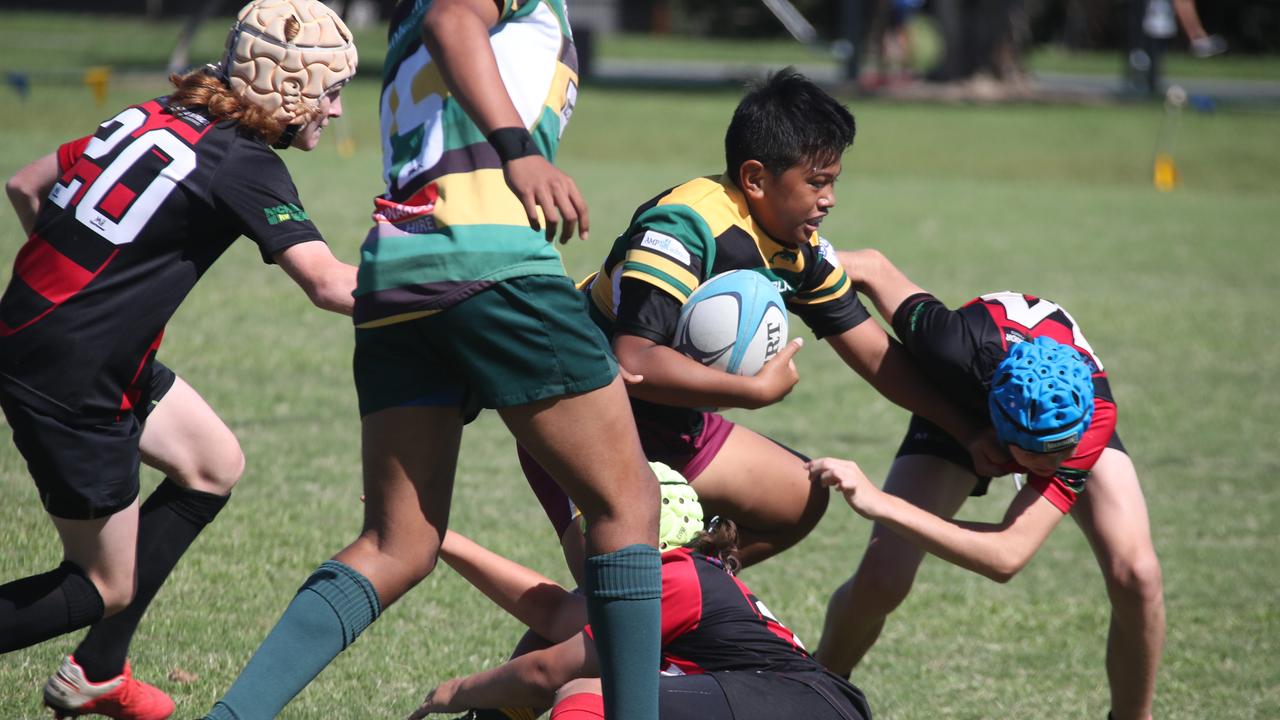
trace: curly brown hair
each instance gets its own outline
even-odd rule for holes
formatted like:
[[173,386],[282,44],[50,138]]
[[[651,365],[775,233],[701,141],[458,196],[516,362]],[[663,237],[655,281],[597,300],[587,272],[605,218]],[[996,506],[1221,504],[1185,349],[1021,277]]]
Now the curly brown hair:
[[220,77],[205,68],[185,74],[171,74],[169,78],[175,89],[168,97],[168,106],[202,110],[206,111],[214,121],[234,120],[245,130],[263,139],[269,144],[274,144],[285,130],[285,124],[273,118],[272,112],[234,93]]
[[739,536],[736,524],[731,520],[716,516],[709,522],[708,529],[701,532],[684,546],[702,554],[719,559],[730,574],[736,575],[741,568],[741,563],[738,553]]

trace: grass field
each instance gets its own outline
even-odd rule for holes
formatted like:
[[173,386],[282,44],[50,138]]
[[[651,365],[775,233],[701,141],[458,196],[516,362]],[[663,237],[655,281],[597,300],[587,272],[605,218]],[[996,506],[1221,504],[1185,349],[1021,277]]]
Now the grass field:
[[[1122,433],[1143,478],[1166,585],[1168,640],[1156,698],[1159,718],[1280,718],[1280,573],[1271,562],[1280,533],[1277,434],[1280,329],[1271,307],[1280,297],[1280,117],[1224,112],[1183,117],[1175,150],[1183,185],[1166,195],[1151,189],[1150,164],[1162,111],[1157,107],[940,107],[854,102],[860,136],[846,158],[838,208],[822,230],[838,247],[880,247],[922,284],[954,304],[981,292],[1011,288],[1048,296],[1069,307],[1106,363],[1120,404]],[[174,695],[182,718],[198,717],[229,684],[310,570],[350,540],[360,525],[358,423],[350,377],[351,331],[346,320],[314,311],[280,271],[262,266],[250,242],[242,241],[215,265],[171,323],[161,357],[203,393],[242,440],[249,468],[229,507],[189,553],[153,605],[131,652],[136,672]],[[1108,701],[1102,660],[1109,613],[1100,576],[1082,535],[1067,521],[1020,575],[1004,587],[932,559],[856,676],[880,718],[1104,718]],[[574,276],[593,269],[636,205],[669,185],[720,168],[722,130],[737,97],[731,93],[659,93],[585,88],[562,150],[561,165],[574,175],[592,206],[593,241],[565,247],[565,263]],[[444,567],[392,609],[290,706],[283,718],[401,718],[437,680],[499,662],[519,634],[519,628]],[[803,381],[781,406],[729,415],[808,453],[853,457],[881,478],[902,435],[906,414],[875,395],[818,342],[797,357]],[[498,551],[566,581],[551,533],[520,477],[511,442],[491,412],[467,428],[452,524]],[[380,167],[373,82],[357,81],[343,94],[355,155],[340,158],[331,137],[314,154],[286,153],[305,205],[340,257],[355,261]],[[796,549],[745,574],[744,580],[813,648],[828,593],[851,572],[866,541],[868,525],[835,500],[819,528]],[[164,92],[159,76],[126,76],[100,109],[75,82],[38,82],[24,103],[11,98],[0,136],[0,177],[94,125],[123,105]],[[0,444],[0,581],[46,570],[59,562],[58,544],[17,453],[7,440]],[[0,718],[42,718],[38,687],[75,642],[70,636],[0,658]],[[1014,489],[999,480],[988,497],[967,504],[965,518],[997,519]],[[7,205],[0,209],[0,277],[23,239]],[[0,47],[34,54],[40,44],[0,17]],[[117,50],[146,54],[141,31]],[[186,683],[167,679],[177,669],[196,676]],[[67,67],[99,62],[85,53]],[[144,492],[160,479],[148,472]]]

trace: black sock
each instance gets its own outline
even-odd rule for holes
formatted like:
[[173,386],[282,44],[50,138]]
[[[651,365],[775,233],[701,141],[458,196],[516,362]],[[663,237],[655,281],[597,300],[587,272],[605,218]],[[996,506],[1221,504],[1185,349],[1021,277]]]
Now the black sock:
[[87,680],[101,683],[122,674],[131,640],[148,606],[181,557],[205,526],[211,522],[226,503],[229,497],[184,488],[166,478],[147,499],[140,511],[137,550],[137,586],[134,599],[126,609],[111,617],[94,624],[74,653],[75,660],[83,669]]
[[84,627],[100,619],[104,612],[104,603],[98,590],[81,568],[68,561],[51,571],[7,583],[0,587],[0,654],[34,645],[49,639]]

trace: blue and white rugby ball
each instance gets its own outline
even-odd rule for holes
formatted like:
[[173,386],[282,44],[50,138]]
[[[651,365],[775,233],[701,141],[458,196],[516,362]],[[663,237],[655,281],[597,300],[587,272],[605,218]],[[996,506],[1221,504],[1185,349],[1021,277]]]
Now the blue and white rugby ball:
[[788,316],[781,294],[762,274],[749,270],[733,270],[712,277],[693,292],[683,307],[677,325],[673,348],[705,365],[735,374],[749,376],[757,374],[765,363],[780,351],[788,339]]

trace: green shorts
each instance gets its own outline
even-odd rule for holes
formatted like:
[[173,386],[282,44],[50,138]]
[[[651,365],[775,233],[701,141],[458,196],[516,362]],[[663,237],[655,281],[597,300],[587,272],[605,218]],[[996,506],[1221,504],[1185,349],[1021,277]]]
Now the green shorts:
[[458,406],[468,422],[483,408],[502,408],[596,389],[611,383],[618,370],[605,336],[588,316],[586,297],[564,276],[537,275],[503,280],[441,313],[381,327],[356,329],[354,372],[361,416],[399,406]]

